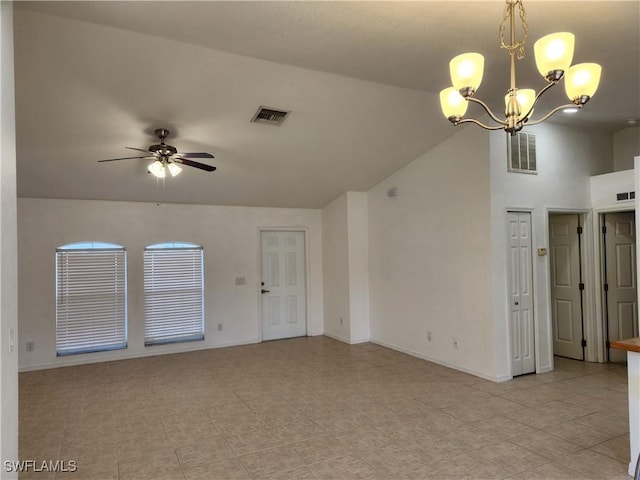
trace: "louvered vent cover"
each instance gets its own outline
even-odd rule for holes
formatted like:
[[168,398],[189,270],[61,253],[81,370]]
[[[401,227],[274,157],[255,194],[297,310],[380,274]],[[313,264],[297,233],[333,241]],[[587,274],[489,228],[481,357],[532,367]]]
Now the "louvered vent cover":
[[519,132],[515,135],[509,135],[507,138],[508,162],[508,171],[512,172],[533,174],[537,173],[536,149],[535,142],[535,136],[530,133]]
[[258,110],[250,122],[256,123],[260,123],[278,126],[282,124],[289,114],[289,111],[278,110],[260,106]]

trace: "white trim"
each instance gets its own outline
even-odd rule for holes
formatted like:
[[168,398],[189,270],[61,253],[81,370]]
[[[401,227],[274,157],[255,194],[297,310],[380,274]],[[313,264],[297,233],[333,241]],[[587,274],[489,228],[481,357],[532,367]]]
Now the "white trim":
[[[166,350],[162,349],[162,345],[154,346],[150,347],[142,352],[130,353],[106,358],[98,352],[95,354],[88,353],[65,357],[56,357],[64,360],[51,364],[44,364],[20,368],[19,371],[24,372],[51,369],[73,366],[112,362],[154,356],[187,353],[197,351],[231,347],[261,343],[258,339],[254,338],[246,341],[225,343],[217,345],[201,345],[193,346],[196,342],[191,342],[191,347],[187,346],[178,349]],[[88,354],[92,357],[87,358]],[[171,344],[173,346],[180,344]]]
[[341,336],[326,332],[323,335],[333,339],[339,341],[343,343],[350,344],[350,343],[349,339]]
[[362,339],[353,340],[333,334],[325,332],[322,335],[347,344],[352,345],[360,344],[369,342],[370,340],[368,338]]
[[493,382],[499,383],[511,380],[514,378],[510,375],[504,375],[496,377],[490,376],[480,372],[458,365],[453,364],[436,359],[415,351],[397,346],[393,344],[374,339],[370,339],[370,342],[418,358],[465,373]]

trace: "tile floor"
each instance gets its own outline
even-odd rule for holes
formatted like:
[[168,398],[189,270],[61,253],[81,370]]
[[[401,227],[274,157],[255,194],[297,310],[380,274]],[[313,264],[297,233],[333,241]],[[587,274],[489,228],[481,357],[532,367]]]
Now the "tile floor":
[[623,366],[584,363],[557,358],[555,372],[521,377],[499,385],[372,344],[349,346],[322,336],[25,373],[20,374],[20,459],[77,461],[78,470],[73,473],[28,472],[19,478],[132,479],[466,479],[627,479],[628,441],[626,370]]

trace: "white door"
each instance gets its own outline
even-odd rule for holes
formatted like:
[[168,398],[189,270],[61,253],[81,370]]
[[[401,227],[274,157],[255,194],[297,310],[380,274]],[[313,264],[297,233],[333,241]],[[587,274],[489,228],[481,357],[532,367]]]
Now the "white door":
[[535,372],[535,348],[533,302],[532,246],[531,229],[531,213],[517,212],[508,212],[508,272],[510,307],[510,331],[512,376]]
[[[604,235],[605,253],[605,292],[607,316],[607,341],[626,339],[638,336],[636,279],[635,212],[622,212],[606,214]],[[626,363],[626,352],[614,349],[608,349],[610,362]]]
[[581,271],[580,260],[580,236],[581,230],[578,214],[551,215],[549,221],[550,243],[551,293],[553,334],[553,351],[555,355],[576,359],[584,360]]
[[262,340],[269,340],[301,336],[306,336],[306,297],[305,274],[305,237],[303,231],[262,231],[261,235],[262,321]]

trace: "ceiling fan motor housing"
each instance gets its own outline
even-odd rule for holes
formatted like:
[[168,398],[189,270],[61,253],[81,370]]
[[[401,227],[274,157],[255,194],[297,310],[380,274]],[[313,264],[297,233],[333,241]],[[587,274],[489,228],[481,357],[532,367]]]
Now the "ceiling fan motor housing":
[[149,146],[149,151],[162,156],[171,156],[177,153],[177,149],[173,146],[162,143],[161,144],[153,145]]

